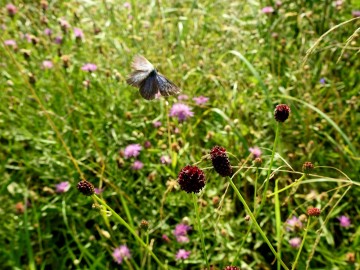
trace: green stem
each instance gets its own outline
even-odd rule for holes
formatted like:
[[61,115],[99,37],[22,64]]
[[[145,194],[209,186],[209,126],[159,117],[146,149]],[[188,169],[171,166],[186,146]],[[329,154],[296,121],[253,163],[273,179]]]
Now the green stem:
[[298,252],[294,263],[293,262],[292,270],[295,270],[296,268],[296,266],[298,262],[302,249],[306,239],[307,234],[310,224],[310,218],[311,218],[309,215],[308,219],[307,226],[305,230],[302,242]]
[[272,252],[277,259],[278,260],[279,260],[284,269],[289,270],[289,269],[286,265],[281,259],[277,252],[275,250],[263,231],[260,226],[257,222],[255,217],[251,211],[245,200],[242,196],[237,188],[233,182],[231,178],[230,180],[230,183],[235,192],[243,205],[250,216],[251,219],[257,230],[260,234],[269,247]]
[[162,263],[153,252],[149,246],[142,240],[131,226],[123,219],[109,206],[104,201],[94,194],[92,197],[93,199],[102,205],[111,212],[111,213],[122,225],[128,229],[128,230],[143,247],[148,250],[148,251],[156,262],[157,262],[160,267],[164,269],[168,269],[167,266]]
[[205,261],[206,263],[207,269],[210,269],[210,265],[209,265],[207,253],[205,247],[204,234],[203,236],[202,227],[200,221],[200,217],[198,205],[197,200],[197,196],[194,194],[192,194],[194,206],[195,208],[196,216],[197,220],[198,230],[200,234],[202,249],[205,257]]
[[[275,212],[276,226],[277,244],[277,251],[280,258],[281,258],[281,222],[280,205],[278,193],[276,193],[275,198]],[[278,188],[278,178],[275,182],[275,192],[277,192]],[[280,270],[281,268],[280,262],[278,259],[277,264],[277,269]]]
[[276,130],[275,140],[274,141],[272,153],[267,175],[265,185],[261,202],[260,207],[259,207],[257,212],[256,213],[256,217],[260,212],[265,203],[266,199],[266,194],[268,189],[269,181],[270,176],[274,159],[275,154],[278,140],[279,135],[280,125],[281,124],[277,123]]
[[[235,265],[237,265],[237,261],[240,254],[242,248],[252,228],[252,224],[250,224],[246,233],[240,245],[234,258],[233,263]],[[254,213],[255,213],[257,205],[257,185],[259,173],[259,169],[257,167],[256,169],[256,173],[254,187],[254,204],[253,202],[254,209]]]
[[256,169],[255,183],[254,186],[254,212],[255,214],[257,203],[257,189],[258,175],[259,175],[258,173],[259,171],[257,167]]
[[267,197],[271,197],[280,193],[294,186],[295,186],[299,185],[301,181],[305,178],[305,174],[304,173],[301,177],[291,184],[279,190],[274,192],[274,193],[268,195]]

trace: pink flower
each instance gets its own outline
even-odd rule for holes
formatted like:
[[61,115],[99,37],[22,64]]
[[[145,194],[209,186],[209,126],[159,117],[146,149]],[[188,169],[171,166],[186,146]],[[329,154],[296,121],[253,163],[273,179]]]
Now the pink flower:
[[251,154],[252,154],[254,158],[257,158],[261,156],[262,152],[258,147],[250,147],[249,150]]
[[360,17],[360,10],[354,10],[353,12],[352,10],[352,15],[354,18],[359,17]]
[[52,34],[52,30],[50,28],[46,28],[45,30],[44,28],[44,34],[48,36],[51,36]]
[[160,127],[162,124],[160,121],[155,121],[154,123],[153,121],[153,126],[156,128]]
[[175,103],[170,110],[169,116],[174,117],[178,117],[179,122],[180,121],[184,121],[188,118],[193,116],[194,114],[189,106],[186,105],[181,103]]
[[180,101],[183,100],[188,100],[188,96],[184,94],[180,95],[176,98]]
[[134,162],[132,166],[132,169],[135,170],[140,170],[142,169],[144,165],[141,161],[137,160],[135,161]]
[[335,6],[337,7],[341,7],[343,5],[343,1],[341,0],[337,0],[339,1],[335,1]]
[[5,40],[4,43],[6,46],[10,46],[14,48],[17,48],[17,44],[15,40]]
[[351,225],[351,221],[350,218],[344,215],[341,216],[337,218],[339,220],[340,224],[340,226],[346,228],[350,226]]
[[136,157],[139,155],[141,150],[142,150],[142,146],[139,144],[131,144],[127,146],[124,151],[124,156],[125,158]]
[[162,237],[163,240],[168,243],[171,241],[169,238],[166,234],[163,234]]
[[192,229],[191,226],[181,223],[179,224],[177,224],[175,228],[174,232],[173,232],[176,237],[179,236],[186,236],[188,231],[190,231]]
[[50,69],[54,66],[53,65],[52,61],[48,60],[44,60],[42,63],[42,67],[45,69]]
[[105,190],[102,188],[94,188],[94,190],[95,194],[99,195],[100,194]]
[[67,31],[70,27],[70,25],[65,19],[61,18],[59,19],[59,23],[61,27],[64,31]]
[[64,39],[60,36],[56,36],[54,40],[55,43],[57,44],[61,44],[63,40]]
[[270,6],[266,6],[268,7],[264,7],[262,10],[263,13],[266,14],[272,14],[274,12],[274,8]]
[[151,142],[149,141],[145,141],[144,144],[144,146],[146,149],[151,147]]
[[160,160],[162,164],[171,164],[171,162],[172,162],[170,157],[166,155],[164,155],[160,157]]
[[179,235],[181,236],[176,236],[176,239],[178,243],[188,243],[189,242],[189,238],[187,236]]
[[301,229],[303,226],[302,222],[295,216],[291,217],[293,218],[287,220],[286,223],[287,223],[286,230],[289,231],[293,231],[297,229]]
[[17,12],[17,7],[14,5],[10,3],[6,5],[7,13],[8,11],[9,16],[14,16]]
[[75,38],[80,40],[84,39],[84,35],[83,31],[79,28],[74,28],[74,34]]
[[59,193],[63,193],[67,192],[70,188],[70,183],[67,181],[63,181],[65,182],[62,182],[58,184],[56,184],[56,192]]
[[32,35],[28,33],[27,32],[24,36],[29,43],[33,42],[32,41]]
[[184,259],[182,260],[184,260],[188,258],[191,252],[189,251],[183,250],[185,249],[181,249],[177,252],[176,256],[176,260]]
[[129,2],[125,2],[123,5],[123,7],[127,9],[131,9],[131,4]]
[[130,251],[126,245],[121,245],[113,251],[113,254],[112,254],[115,261],[116,262],[119,264],[122,264],[124,258],[125,259],[129,259],[131,256]]
[[293,238],[289,240],[289,244],[294,248],[299,248],[301,243],[301,238],[297,237],[296,237],[294,238]]
[[196,103],[198,105],[202,105],[208,102],[209,98],[202,96],[198,96],[200,97],[194,97],[193,99]]
[[97,70],[97,66],[95,64],[91,63],[87,63],[83,65],[81,69],[81,70],[89,72],[93,72]]

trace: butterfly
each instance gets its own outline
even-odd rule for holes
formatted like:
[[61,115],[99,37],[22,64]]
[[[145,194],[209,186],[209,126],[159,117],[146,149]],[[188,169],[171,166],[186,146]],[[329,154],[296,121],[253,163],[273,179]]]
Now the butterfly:
[[156,94],[160,92],[161,96],[166,96],[175,95],[179,94],[181,90],[172,82],[163,75],[157,72],[153,65],[144,57],[140,55],[138,55],[133,58],[132,67],[133,71],[130,75],[126,82],[130,85],[139,88],[140,95],[146,100],[150,100],[154,99]]

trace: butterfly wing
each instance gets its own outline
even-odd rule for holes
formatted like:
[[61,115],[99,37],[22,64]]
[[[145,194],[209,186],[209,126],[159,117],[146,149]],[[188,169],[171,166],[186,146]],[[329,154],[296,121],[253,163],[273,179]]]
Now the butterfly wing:
[[130,75],[127,80],[126,80],[128,84],[136,87],[140,87],[144,81],[149,75],[151,72],[155,70],[153,65],[144,57],[140,55],[136,55],[138,56],[135,56],[132,63],[132,67],[133,71]]
[[162,96],[167,96],[179,94],[181,90],[172,82],[169,80],[164,76],[158,73],[156,75],[156,85],[158,90]]
[[151,100],[155,98],[156,92],[157,94],[159,90],[158,89],[156,79],[157,75],[155,69],[152,73],[151,71],[150,73],[146,79],[141,82],[139,89],[139,91],[141,95],[144,99]]

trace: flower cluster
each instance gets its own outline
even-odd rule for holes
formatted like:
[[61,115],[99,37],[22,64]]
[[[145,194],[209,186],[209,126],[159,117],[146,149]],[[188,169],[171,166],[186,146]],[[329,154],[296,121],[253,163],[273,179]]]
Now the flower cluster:
[[196,166],[186,165],[180,172],[178,176],[178,182],[182,190],[183,190],[188,193],[199,193],[201,189],[205,186],[205,176],[202,170],[200,169]]
[[276,106],[274,113],[275,120],[279,122],[285,122],[288,118],[290,114],[291,111],[289,106],[285,104],[280,104]]
[[93,184],[86,180],[82,180],[77,184],[77,188],[83,195],[88,196],[90,196],[94,194],[95,193],[95,189],[93,185]]
[[126,245],[122,245],[114,249],[113,254],[112,253],[115,262],[119,264],[122,264],[123,260],[131,258],[131,254],[129,249]]
[[182,243],[188,243],[189,241],[188,235],[188,231],[189,231],[192,229],[191,226],[188,225],[183,223],[179,223],[181,224],[177,224],[173,233],[176,238],[177,242]]
[[180,122],[182,122],[186,120],[188,118],[193,116],[194,114],[189,106],[186,105],[182,103],[175,103],[170,110],[169,116],[172,117],[177,117]]
[[225,148],[218,146],[214,146],[210,152],[211,160],[214,168],[217,173],[224,177],[233,175],[232,174],[232,168],[228,157]]

